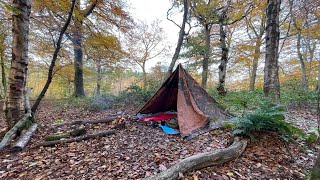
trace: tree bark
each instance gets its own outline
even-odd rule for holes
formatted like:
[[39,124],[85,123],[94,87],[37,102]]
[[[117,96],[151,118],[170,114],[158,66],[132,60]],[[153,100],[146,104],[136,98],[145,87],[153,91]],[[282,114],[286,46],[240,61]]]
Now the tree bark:
[[8,145],[8,144],[16,135],[16,133],[22,131],[22,130],[25,126],[25,124],[29,121],[31,121],[31,114],[25,114],[21,119],[21,120],[16,123],[5,135],[0,143],[0,150],[1,150]]
[[77,97],[81,97],[85,96],[84,86],[83,73],[83,52],[82,48],[83,34],[83,19],[87,17],[92,13],[96,6],[98,2],[98,0],[93,0],[91,4],[84,10],[82,12],[80,5],[80,0],[76,0],[75,11],[76,12],[74,18],[74,25],[72,41],[74,50],[74,68],[75,72],[74,77],[74,96]]
[[318,94],[320,91],[320,61],[318,61],[318,68],[317,81],[317,85],[315,90]]
[[12,58],[9,77],[9,88],[7,94],[5,105],[5,114],[7,123],[9,128],[13,127],[19,120],[24,114],[25,109],[24,104],[24,93],[27,75],[28,59],[28,45],[29,23],[29,18],[31,10],[32,0],[13,0],[13,6],[18,12],[13,12],[12,19],[13,44],[12,45]]
[[63,37],[71,21],[72,16],[75,6],[75,1],[77,0],[72,0],[72,2],[68,17],[63,27],[61,28],[58,40],[55,47],[56,47],[50,64],[46,83],[42,90],[40,94],[37,98],[31,109],[32,113],[35,113],[42,99],[45,95],[52,81],[54,72],[53,72],[58,55],[61,48],[61,45]]
[[14,152],[23,150],[31,139],[31,138],[37,129],[38,125],[35,123],[33,123],[25,133],[21,135],[19,139],[15,145],[13,146],[11,150],[14,151]]
[[114,130],[109,130],[107,131],[97,132],[83,136],[78,137],[70,139],[66,139],[62,140],[50,141],[41,143],[36,147],[42,146],[46,147],[47,146],[53,146],[57,144],[64,144],[74,142],[79,142],[83,140],[87,140],[87,139],[99,137],[115,134],[117,132]]
[[83,60],[82,41],[82,31],[81,33],[82,23],[77,20],[75,22],[76,32],[72,33],[74,34],[73,39],[74,45],[74,67],[75,71],[74,78],[74,96],[77,97],[81,97],[85,96],[83,80]]
[[229,50],[226,43],[226,33],[223,26],[224,26],[225,14],[222,14],[220,18],[219,19],[220,37],[221,56],[220,64],[218,68],[219,70],[219,80],[217,90],[218,90],[218,94],[221,95],[225,96],[227,92],[226,93],[225,87],[226,71],[228,60],[228,52]]
[[142,66],[143,76],[143,87],[142,85],[144,91],[145,90],[147,89],[146,85],[147,87],[147,74],[145,68],[145,60]]
[[279,44],[279,34],[280,36],[279,27],[279,20],[280,6],[281,0],[268,0],[267,4],[266,13],[266,48],[266,52],[264,72],[264,88],[263,86],[265,96],[269,98],[273,101],[279,101],[280,99],[280,87],[278,71],[279,69],[278,62],[279,52],[278,54]]
[[300,66],[302,75],[301,79],[302,87],[304,90],[308,90],[307,74],[304,59],[301,52],[301,38],[302,34],[301,30],[298,30],[297,45],[297,49],[298,57],[300,62]]
[[319,153],[314,166],[312,170],[311,171],[311,175],[310,180],[319,180],[320,178],[320,153]]
[[97,65],[97,80],[96,95],[99,96],[100,96],[101,92],[101,85],[102,75],[101,64],[100,60],[98,60]]
[[247,142],[246,140],[238,141],[237,137],[232,145],[227,148],[223,149],[216,150],[209,152],[198,154],[187,158],[182,160],[173,166],[166,170],[154,176],[145,179],[148,180],[170,180],[175,179],[178,177],[179,173],[182,173],[191,171],[204,168],[210,166],[219,165],[234,159],[240,156],[246,148]]
[[2,84],[4,92],[5,95],[7,92],[7,84],[6,75],[5,68],[4,59],[2,55],[1,58],[1,62],[0,60],[1,68],[1,74]]
[[210,50],[211,52],[210,45],[210,33],[212,25],[208,24],[205,24],[204,26],[205,44],[205,49],[203,61],[202,66],[203,71],[202,72],[202,78],[201,87],[205,89],[206,89],[207,84],[208,72],[209,62]]
[[187,21],[189,7],[188,6],[188,2],[187,0],[183,0],[184,10],[182,23],[180,28],[178,40],[176,48],[170,64],[168,69],[167,76],[168,77],[170,76],[173,70],[174,66],[176,62],[179,57],[180,52],[183,42],[183,41],[185,34],[185,25]]
[[255,89],[256,75],[257,75],[258,63],[261,53],[260,49],[261,45],[262,37],[258,37],[255,43],[255,49],[253,58],[252,73],[250,79],[250,81],[249,90],[252,91]]

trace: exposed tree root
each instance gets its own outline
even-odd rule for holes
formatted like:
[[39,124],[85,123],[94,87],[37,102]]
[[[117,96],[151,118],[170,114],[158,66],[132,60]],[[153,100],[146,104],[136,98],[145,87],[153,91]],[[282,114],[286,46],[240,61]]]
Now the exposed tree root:
[[169,180],[177,178],[179,175],[179,173],[182,173],[195,170],[204,168],[210,166],[219,165],[234,159],[238,157],[242,154],[245,149],[247,145],[247,141],[245,140],[241,140],[241,141],[237,138],[235,138],[235,140],[232,145],[224,149],[215,150],[210,152],[203,153],[192,156],[182,160],[173,166],[166,170],[154,176],[145,179],[148,180]]

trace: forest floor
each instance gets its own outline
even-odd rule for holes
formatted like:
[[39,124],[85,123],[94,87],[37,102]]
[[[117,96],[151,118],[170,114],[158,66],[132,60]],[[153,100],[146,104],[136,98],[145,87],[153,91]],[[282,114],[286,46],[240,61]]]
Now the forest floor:
[[[215,130],[187,141],[183,140],[180,136],[168,135],[164,133],[159,129],[134,120],[134,114],[132,109],[121,110],[121,118],[125,118],[125,129],[117,130],[115,134],[104,137],[50,147],[35,147],[38,143],[43,142],[44,137],[55,132],[66,131],[68,127],[57,128],[51,125],[57,121],[90,120],[101,119],[112,114],[119,114],[119,109],[100,112],[90,112],[84,109],[61,105],[47,101],[39,108],[37,120],[41,126],[29,145],[24,151],[15,153],[6,151],[0,155],[0,179],[118,179],[140,179],[160,172],[170,167],[179,160],[196,154],[226,147],[230,142],[231,130]],[[250,141],[244,153],[237,159],[221,165],[202,169],[184,174],[179,178],[184,179],[282,179],[305,179],[314,162],[320,145],[313,144],[309,145],[302,142],[285,144],[274,133],[264,133],[254,141]],[[307,110],[290,109],[287,118],[305,130],[316,126],[316,114]],[[112,123],[106,124],[84,125],[89,132],[111,129]],[[1,113],[0,125],[5,124]],[[0,131],[5,128],[0,126]]]

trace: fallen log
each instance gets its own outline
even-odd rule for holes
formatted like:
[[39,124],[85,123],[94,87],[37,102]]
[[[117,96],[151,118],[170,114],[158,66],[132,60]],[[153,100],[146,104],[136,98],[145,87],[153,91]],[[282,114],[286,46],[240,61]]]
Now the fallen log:
[[61,140],[51,141],[43,142],[37,145],[37,147],[42,146],[46,147],[47,146],[53,146],[57,144],[64,144],[74,142],[78,142],[84,140],[86,140],[92,138],[100,137],[109,135],[114,134],[115,134],[116,131],[114,130],[107,130],[109,131],[105,131],[97,132],[82,136],[70,139],[65,139]]
[[11,150],[15,152],[15,151],[19,151],[23,150],[28,143],[31,139],[32,136],[37,129],[38,125],[35,123],[33,123],[29,128],[29,129],[22,134],[21,134],[19,139],[15,145],[13,146]]
[[79,120],[68,122],[53,124],[54,126],[58,127],[68,125],[77,125],[92,124],[107,123],[111,122],[117,118],[117,116],[112,116],[105,119],[93,120]]
[[46,137],[45,138],[46,141],[52,141],[59,140],[63,138],[67,138],[80,136],[85,134],[87,132],[85,128],[77,128],[69,132],[63,133],[59,133],[51,134]]
[[166,170],[162,172],[151,177],[146,178],[146,180],[167,180],[176,179],[179,175],[179,173],[184,173],[186,172],[204,168],[210,166],[219,165],[234,159],[238,157],[242,154],[245,149],[247,145],[247,141],[243,140],[239,141],[239,140],[240,139],[236,138],[232,145],[224,149],[215,150],[210,152],[203,153],[192,156],[182,160],[173,166]]
[[9,142],[16,137],[16,134],[17,132],[22,130],[25,126],[26,122],[31,121],[31,114],[29,113],[27,114],[25,114],[22,119],[11,128],[5,135],[0,143],[0,150],[1,150],[8,145]]
[[[33,122],[33,118],[32,117],[30,108],[29,99],[31,92],[32,88],[31,88],[26,91],[26,92],[24,101],[26,110],[26,112],[24,116],[7,132],[0,143],[0,150],[1,150],[9,144],[9,142],[17,136],[17,132],[20,132],[25,128],[28,121]],[[4,108],[5,109],[6,109],[5,105]]]

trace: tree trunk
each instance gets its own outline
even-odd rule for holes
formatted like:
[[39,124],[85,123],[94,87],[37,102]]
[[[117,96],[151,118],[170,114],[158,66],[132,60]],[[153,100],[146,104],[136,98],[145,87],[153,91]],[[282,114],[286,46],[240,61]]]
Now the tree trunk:
[[298,29],[297,45],[297,49],[298,57],[300,62],[301,68],[302,78],[301,76],[302,80],[301,78],[302,82],[301,80],[302,84],[302,88],[305,90],[308,90],[307,75],[304,59],[301,52],[301,38],[302,34],[300,33],[302,33],[300,29]]
[[246,148],[247,143],[246,139],[241,141],[235,140],[235,142],[230,146],[228,148],[215,150],[210,152],[203,153],[192,156],[182,160],[173,166],[166,170],[154,176],[145,179],[148,180],[171,180],[176,179],[179,175],[179,173],[183,173],[211,166],[223,164],[224,163],[234,159],[240,156]]
[[205,44],[205,49],[203,61],[202,66],[203,71],[202,72],[202,80],[201,84],[202,88],[206,89],[207,84],[208,70],[209,65],[210,47],[210,33],[212,25],[206,24],[204,26]]
[[67,20],[62,28],[61,28],[58,40],[55,47],[56,47],[52,58],[48,73],[46,83],[36,101],[33,105],[31,110],[33,114],[34,113],[35,113],[42,99],[45,95],[52,81],[53,75],[54,74],[53,72],[58,55],[60,50],[63,37],[71,21],[72,16],[74,9],[76,0],[72,0],[72,3]]
[[188,1],[186,0],[183,1],[184,5],[184,9],[183,20],[180,28],[178,40],[176,48],[170,64],[168,69],[167,76],[168,77],[170,76],[173,70],[175,64],[179,56],[181,48],[183,43],[183,39],[185,35],[185,25],[187,21],[188,11]]
[[257,37],[257,39],[255,43],[255,49],[253,58],[252,73],[250,79],[250,81],[249,90],[252,91],[255,89],[256,76],[257,74],[258,63],[261,53],[260,49],[261,45],[261,38]]
[[102,75],[101,64],[100,59],[97,63],[97,80],[96,95],[99,96],[100,96],[101,92],[101,85]]
[[29,129],[23,134],[22,134],[16,144],[12,147],[12,151],[19,151],[23,150],[31,139],[31,138],[37,129],[38,125],[35,123],[33,123],[33,125],[29,127]]
[[319,180],[320,178],[320,153],[319,153],[314,166],[312,170],[311,171],[311,175],[310,180]]
[[146,88],[147,84],[147,74],[145,68],[145,64],[144,62],[142,66],[143,74],[143,90],[144,90],[148,89]]
[[1,57],[1,62],[0,60],[1,68],[1,75],[2,83],[4,94],[8,93],[7,92],[7,84],[6,75],[5,68],[4,59],[2,55]]
[[229,49],[227,48],[226,39],[226,33],[223,26],[224,26],[224,21],[225,15],[221,15],[223,16],[219,18],[220,36],[220,46],[222,51],[221,54],[221,58],[219,68],[218,66],[219,72],[219,80],[217,89],[219,95],[226,95],[225,84],[226,75],[226,71],[228,60],[228,53]]
[[9,77],[9,87],[7,91],[7,95],[5,105],[5,114],[7,123],[9,128],[13,127],[24,114],[25,113],[24,100],[24,92],[26,83],[28,62],[28,45],[29,23],[29,18],[31,10],[31,0],[13,0],[13,6],[17,11],[12,12],[12,24],[13,26],[12,31],[13,33],[12,58]]
[[[84,18],[80,15],[76,16],[75,15],[74,22],[75,26],[73,32],[73,40],[74,60],[74,68],[75,72],[74,77],[74,96],[77,97],[81,97],[85,96],[83,80],[83,58],[82,43],[83,37],[82,26],[82,22],[81,18]],[[76,3],[75,7],[75,11],[79,13],[81,12],[80,5],[80,0],[77,0]]]
[[279,101],[280,99],[280,86],[278,72],[279,67],[278,66],[278,61],[279,35],[280,35],[279,28],[279,20],[280,6],[281,0],[268,0],[267,4],[266,13],[266,49],[265,65],[264,72],[264,92],[265,96],[270,98],[273,101]]
[[318,61],[318,70],[317,81],[317,85],[315,91],[319,93],[320,91],[320,61]]

